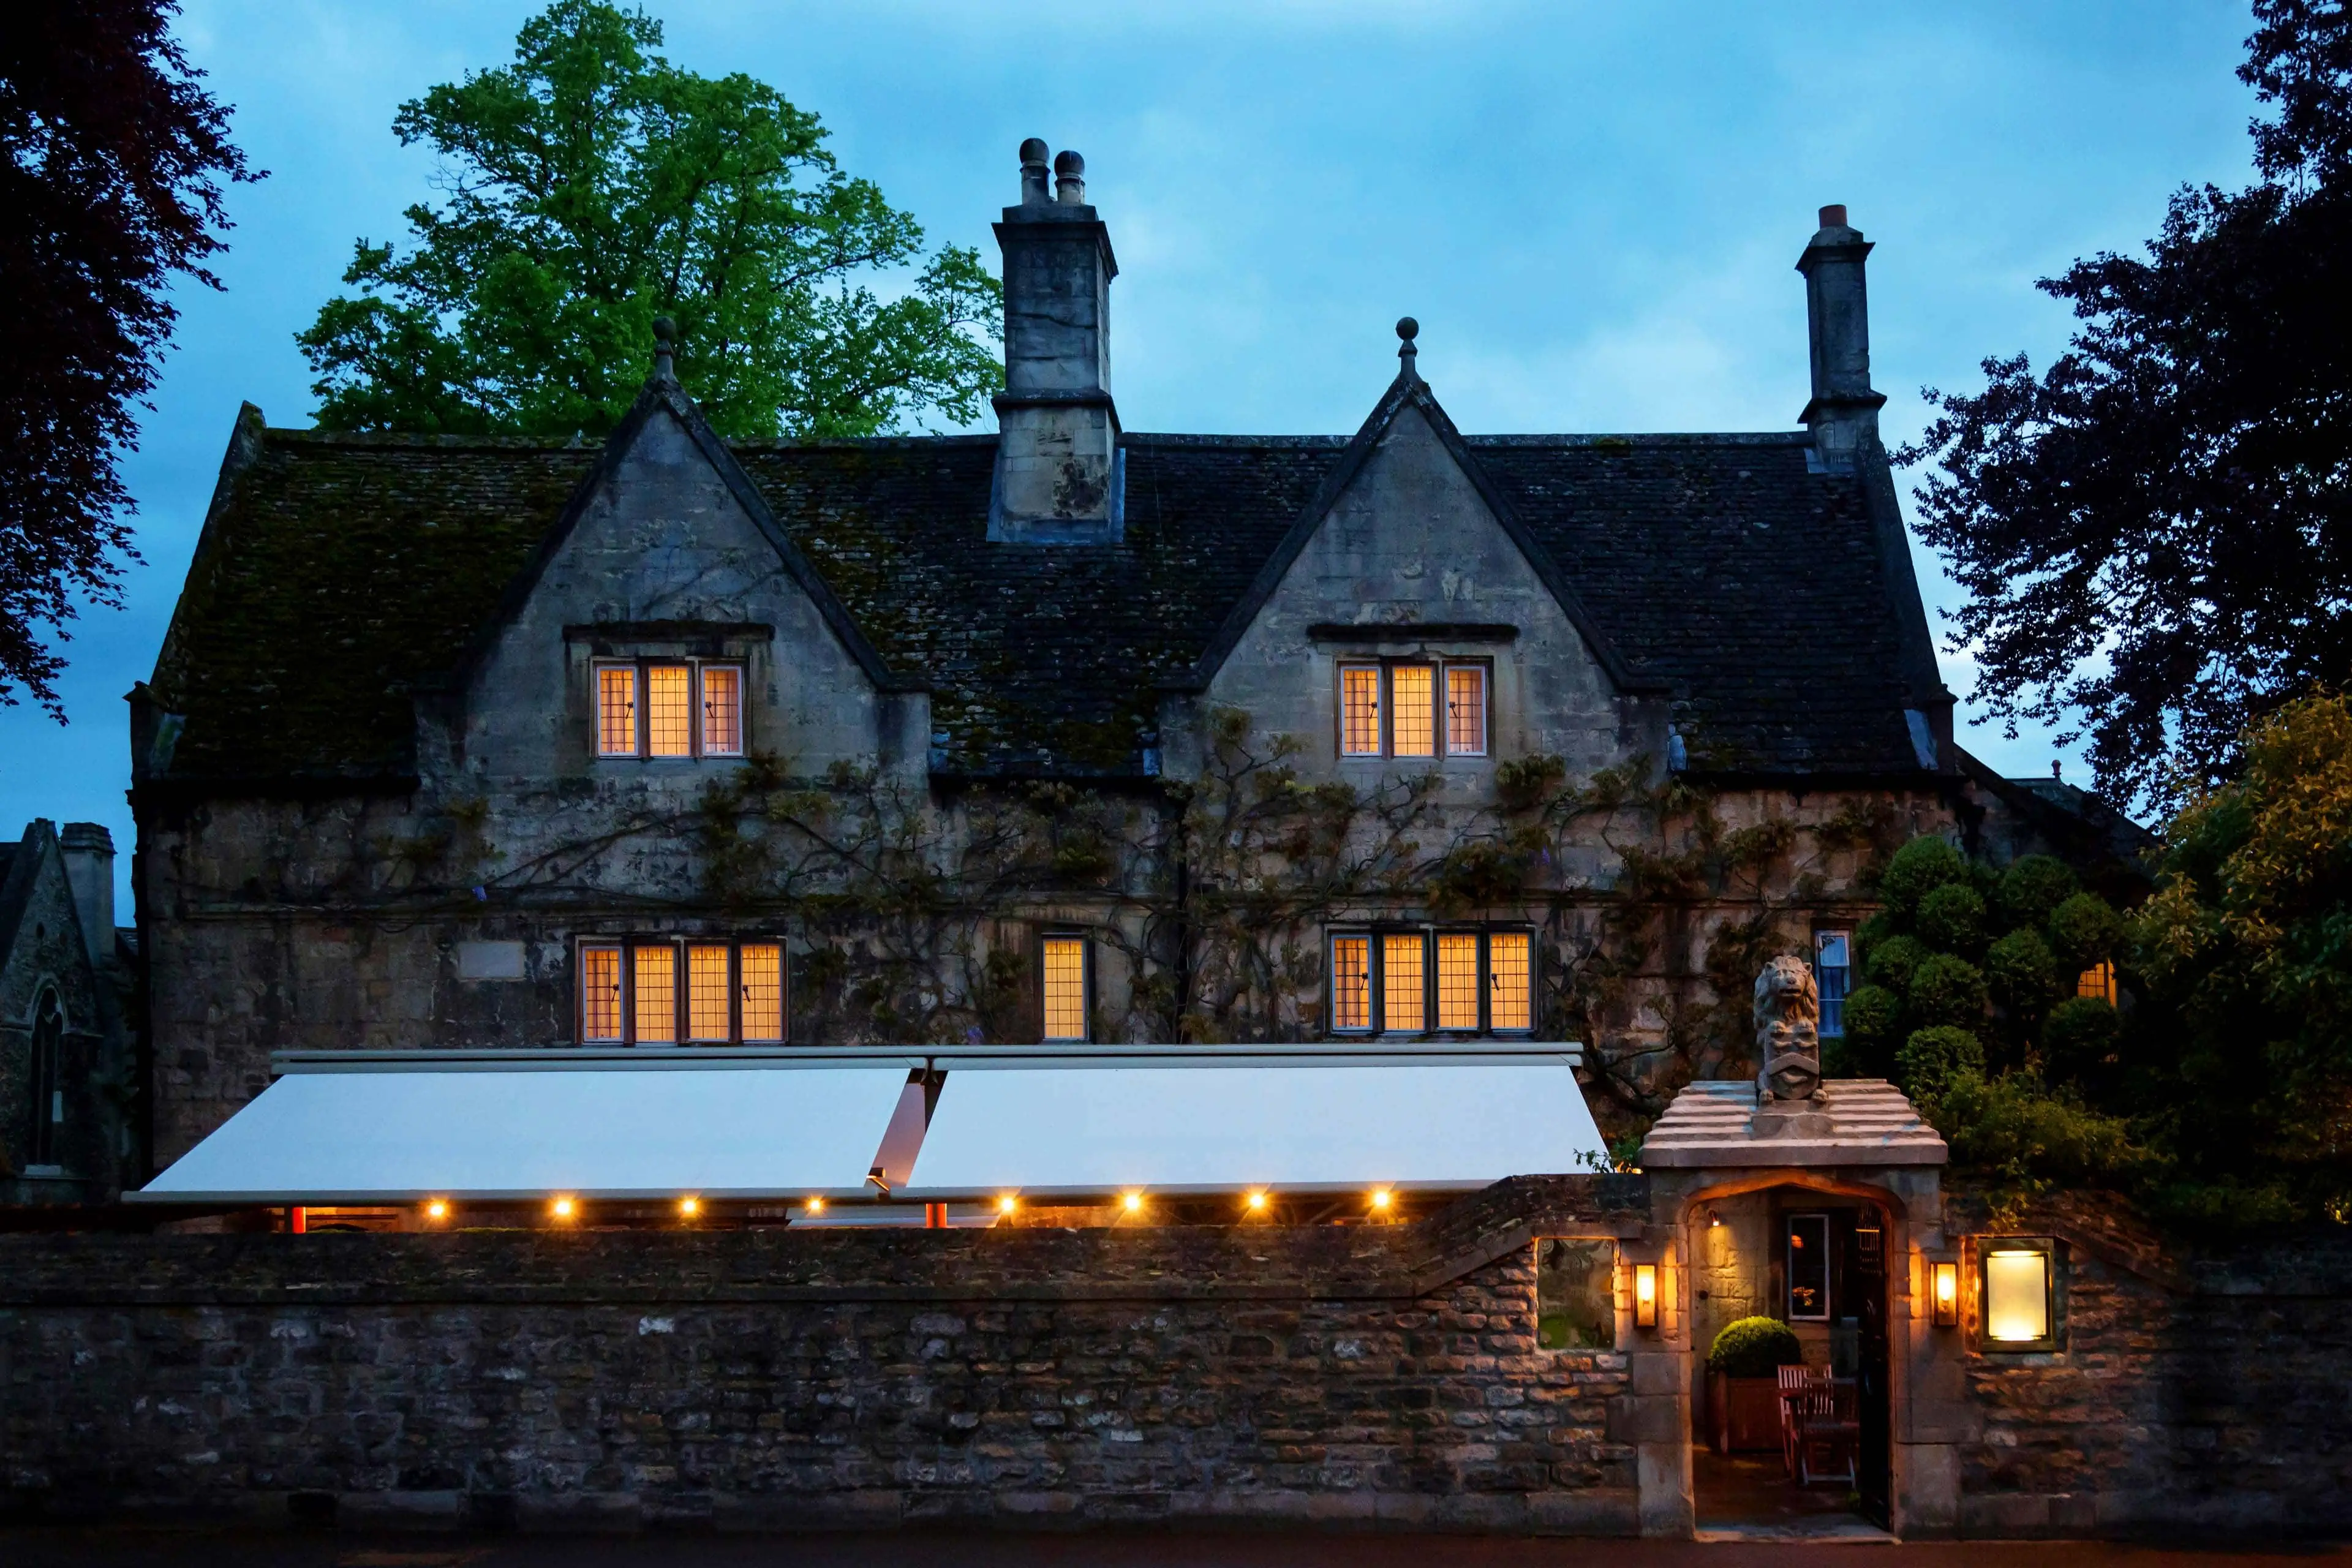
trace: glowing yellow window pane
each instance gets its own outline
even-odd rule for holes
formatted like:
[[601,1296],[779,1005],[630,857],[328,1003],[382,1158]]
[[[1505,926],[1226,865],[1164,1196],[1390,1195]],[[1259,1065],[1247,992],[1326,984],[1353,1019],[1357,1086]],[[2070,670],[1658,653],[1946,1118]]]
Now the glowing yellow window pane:
[[2046,1255],[2037,1251],[1999,1251],[1990,1253],[1985,1259],[1985,1320],[1987,1339],[2009,1343],[2047,1339],[2050,1331]]
[[684,665],[650,667],[646,671],[647,682],[646,702],[648,754],[656,757],[684,757],[691,754],[692,733],[689,668]]
[[1079,938],[1046,938],[1043,945],[1044,978],[1044,1032],[1045,1040],[1082,1041],[1087,1037],[1085,976],[1085,942]]
[[1496,932],[1488,937],[1489,1025],[1495,1030],[1526,1029],[1531,1026],[1530,938],[1527,932]]
[[1447,752],[1459,755],[1483,755],[1487,751],[1486,731],[1486,670],[1481,667],[1454,667],[1446,669],[1447,710]]
[[689,1038],[696,1041],[727,1041],[730,1037],[729,961],[730,949],[724,944],[692,944],[688,949],[688,990]]
[[1441,934],[1437,939],[1438,1027],[1444,1029],[1477,1029],[1479,1023],[1478,937],[1474,933]]
[[2099,999],[2113,1006],[2116,1001],[2116,977],[2112,962],[2102,961],[2078,975],[2076,994],[2080,997]]
[[634,756],[636,751],[635,669],[624,667],[605,667],[598,669],[599,752],[604,755]]
[[1381,938],[1383,1022],[1388,1030],[1419,1031],[1424,1027],[1424,940],[1420,934],[1391,934]]
[[705,666],[701,672],[703,708],[703,751],[708,755],[736,755],[742,752],[741,670],[730,666]]
[[740,951],[740,981],[742,1037],[746,1042],[781,1042],[783,1038],[783,969],[781,945],[772,943],[746,943]]
[[622,1038],[622,1010],[621,951],[616,947],[590,947],[581,950],[582,997],[582,1034],[583,1040],[611,1042]]
[[1341,752],[1349,755],[1379,755],[1381,751],[1380,671],[1376,667],[1353,666],[1341,668],[1343,719]]
[[1398,666],[1391,670],[1391,700],[1392,752],[1396,756],[1428,757],[1435,754],[1434,698],[1435,671],[1428,666]]
[[635,1040],[641,1044],[674,1044],[677,1037],[675,951],[669,944],[635,946],[633,954]]
[[1370,941],[1368,936],[1344,936],[1332,940],[1331,1010],[1333,1029],[1369,1029],[1371,1026],[1370,969]]

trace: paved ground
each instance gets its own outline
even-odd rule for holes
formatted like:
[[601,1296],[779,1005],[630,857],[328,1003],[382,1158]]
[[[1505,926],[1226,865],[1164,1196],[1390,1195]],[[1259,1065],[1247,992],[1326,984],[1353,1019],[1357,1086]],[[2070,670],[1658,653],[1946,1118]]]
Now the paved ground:
[[2075,1543],[1934,1543],[1911,1545],[1804,1542],[1716,1543],[1299,1534],[1034,1536],[981,1532],[823,1535],[760,1538],[650,1537],[350,1538],[339,1536],[244,1536],[226,1533],[0,1530],[0,1563],[17,1568],[172,1568],[191,1564],[241,1568],[647,1568],[677,1563],[698,1568],[1819,1568],[1825,1556],[1832,1568],[2222,1568],[2226,1564],[2262,1564],[2265,1568],[2352,1568],[2352,1546],[2255,1544],[2202,1550]]

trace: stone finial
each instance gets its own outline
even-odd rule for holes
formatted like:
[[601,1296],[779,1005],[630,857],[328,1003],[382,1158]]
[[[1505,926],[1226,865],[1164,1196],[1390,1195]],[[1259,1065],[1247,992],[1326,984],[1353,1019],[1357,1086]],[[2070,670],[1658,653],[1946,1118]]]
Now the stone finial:
[[1415,342],[1419,329],[1417,321],[1409,315],[1398,320],[1395,330],[1401,342],[1399,353],[1402,373],[1417,378],[1417,349]]
[[1019,152],[1021,173],[1021,205],[1042,205],[1049,201],[1048,182],[1050,151],[1048,143],[1041,138],[1032,137],[1022,142]]
[[1074,151],[1065,151],[1055,156],[1053,166],[1055,178],[1055,201],[1065,205],[1082,205],[1086,202],[1084,174],[1085,162],[1081,154]]
[[1810,966],[1796,957],[1783,955],[1767,964],[1755,983],[1752,1015],[1760,1068],[1758,1079],[1758,1101],[1811,1101],[1821,1082],[1818,990]]
[[655,349],[653,379],[662,384],[675,384],[674,357],[674,345],[677,333],[677,324],[671,316],[662,315],[654,319]]

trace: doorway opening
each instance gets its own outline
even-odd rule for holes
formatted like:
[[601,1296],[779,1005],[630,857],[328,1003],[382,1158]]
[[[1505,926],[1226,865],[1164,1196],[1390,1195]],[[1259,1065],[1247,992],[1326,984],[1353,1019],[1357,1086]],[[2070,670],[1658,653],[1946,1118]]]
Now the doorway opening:
[[[1698,1203],[1689,1214],[1693,1345],[1693,1480],[1697,1527],[1703,1534],[1744,1537],[1877,1535],[1888,1526],[1890,1479],[1888,1215],[1877,1203],[1796,1187],[1775,1187]],[[1727,1327],[1759,1317],[1786,1327],[1752,1326],[1733,1336],[1763,1347],[1722,1371],[1709,1368],[1709,1353]],[[1800,1357],[1783,1369],[1769,1363]]]

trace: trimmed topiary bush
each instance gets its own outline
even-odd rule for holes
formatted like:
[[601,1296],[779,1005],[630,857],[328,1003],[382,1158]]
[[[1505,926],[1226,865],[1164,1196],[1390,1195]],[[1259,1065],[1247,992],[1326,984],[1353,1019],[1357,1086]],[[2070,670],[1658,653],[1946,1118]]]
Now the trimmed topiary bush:
[[1738,1320],[1725,1326],[1717,1336],[1706,1358],[1709,1370],[1732,1377],[1772,1377],[1780,1365],[1802,1363],[1802,1348],[1793,1330],[1786,1323],[1769,1317],[1756,1316]]
[[1925,895],[1941,886],[1969,883],[1969,866],[1958,849],[1940,839],[1924,837],[1908,842],[1895,852],[1881,877],[1879,890],[1890,914],[1898,921],[1907,922]]
[[2075,996],[2062,1002],[2053,1009],[2042,1030],[2042,1051],[2053,1077],[2077,1081],[2112,1062],[2120,1023],[2116,1010],[2102,998]]
[[2077,973],[2112,957],[2122,934],[2121,920],[2115,910],[2098,895],[2087,892],[2075,894],[2061,902],[2049,916],[2048,928],[2053,951],[2061,961]]
[[1920,900],[1913,921],[1919,939],[1933,948],[1967,956],[1982,952],[1985,937],[1986,902],[1974,888],[1958,884],[1949,884],[1928,890]]
[[1903,994],[1907,993],[1916,966],[1931,954],[1927,945],[1914,936],[1895,935],[1868,944],[1864,947],[1864,971],[1869,983]]
[[1921,1029],[1912,1034],[1898,1053],[1897,1070],[1900,1085],[1914,1097],[1937,1097],[1959,1076],[1981,1077],[1985,1061],[1983,1047],[1974,1032],[1947,1026]]
[[1895,992],[1884,985],[1867,984],[1856,989],[1845,1000],[1843,1010],[1844,1040],[1856,1072],[1884,1072],[1902,1037],[1901,1026],[1902,999]]
[[1915,970],[1907,995],[1909,1016],[1921,1026],[1948,1026],[1970,1027],[1981,1022],[1990,1003],[1985,976],[1975,965],[1958,956],[1941,952],[1929,955]]
[[2059,978],[2056,959],[2039,931],[2020,928],[1990,944],[1983,965],[1992,997],[2021,1018],[2038,1017],[2059,995]]
[[2012,926],[2041,926],[2060,903],[2079,890],[2079,883],[2073,869],[2053,857],[2030,854],[2016,860],[2001,874],[1996,905],[2003,918]]

